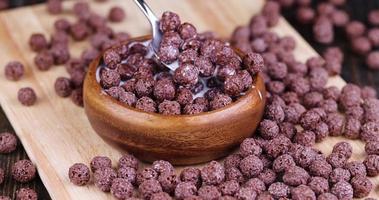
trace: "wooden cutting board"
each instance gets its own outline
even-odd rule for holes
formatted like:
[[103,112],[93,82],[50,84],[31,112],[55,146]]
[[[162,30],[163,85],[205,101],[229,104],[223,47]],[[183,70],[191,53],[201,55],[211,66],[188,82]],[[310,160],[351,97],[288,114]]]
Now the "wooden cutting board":
[[[77,187],[70,183],[67,177],[68,168],[75,162],[89,163],[90,159],[96,155],[105,155],[111,157],[115,164],[121,153],[104,143],[101,138],[97,136],[91,128],[82,108],[76,106],[68,99],[63,99],[54,94],[53,83],[58,76],[67,76],[64,67],[55,67],[47,72],[39,72],[33,64],[34,53],[29,49],[28,42],[29,37],[32,33],[39,32],[49,35],[53,32],[53,21],[59,17],[66,17],[73,20],[72,13],[69,11],[75,1],[65,1],[64,6],[65,10],[64,14],[56,16],[49,15],[46,11],[45,5],[41,5],[0,12],[0,103],[8,117],[32,161],[36,163],[41,178],[53,199],[111,199],[111,195],[100,192],[91,184],[85,187]],[[263,0],[235,0],[231,1],[221,0],[206,1],[202,0],[184,0],[178,1],[162,0],[158,1],[148,0],[154,11],[159,14],[166,10],[171,10],[180,14],[182,20],[191,22],[197,26],[200,31],[211,30],[216,32],[223,37],[228,37],[237,25],[246,25],[253,14],[258,12],[263,4]],[[108,3],[91,3],[91,7],[97,12],[106,15],[112,5],[121,5],[126,11],[128,16],[125,22],[111,25],[117,30],[126,30],[134,36],[149,34],[149,24],[133,3],[133,1],[108,1]],[[281,19],[279,25],[273,30],[281,35],[291,35],[297,39],[296,58],[303,62],[309,57],[317,54],[290,26],[285,20]],[[26,65],[26,73],[24,78],[17,82],[11,82],[6,80],[3,73],[5,64],[12,60],[20,60]],[[34,88],[38,96],[38,103],[31,107],[21,106],[17,99],[18,88],[29,86]],[[363,160],[364,156],[364,143],[352,140],[354,151],[353,159]],[[343,139],[337,138],[330,138],[316,146],[325,153],[329,153],[334,143]],[[89,44],[82,42],[69,44],[73,55],[77,56]],[[341,87],[346,83],[339,77],[330,78],[329,84]],[[379,197],[378,187],[379,179],[371,179],[375,184],[375,190],[371,193],[371,197]]]

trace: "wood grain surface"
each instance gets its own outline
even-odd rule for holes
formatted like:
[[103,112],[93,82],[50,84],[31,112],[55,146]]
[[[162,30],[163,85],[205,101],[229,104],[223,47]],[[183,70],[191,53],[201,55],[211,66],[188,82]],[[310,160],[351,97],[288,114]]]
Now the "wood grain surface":
[[[11,60],[21,60],[27,67],[25,77],[17,82],[10,82],[5,79],[4,75],[0,72],[0,103],[30,157],[36,164],[41,178],[53,199],[111,199],[111,195],[102,193],[91,184],[85,187],[77,187],[69,183],[67,176],[67,170],[74,162],[81,162],[88,163],[94,155],[105,155],[111,157],[115,163],[121,153],[104,143],[101,138],[96,135],[90,126],[82,108],[78,107],[71,103],[70,99],[62,99],[55,94],[52,86],[57,76],[67,75],[63,67],[55,67],[47,72],[41,72],[36,69],[33,63],[34,54],[29,48],[27,44],[30,34],[36,32],[41,32],[47,35],[53,32],[52,24],[57,17],[67,16],[72,19],[72,14],[68,11],[61,15],[52,17],[48,15],[43,5],[0,12],[0,71],[2,71],[5,64]],[[167,9],[180,13],[182,20],[194,23],[200,31],[211,30],[216,32],[223,37],[227,37],[237,25],[247,24],[251,16],[258,11],[263,4],[263,0],[236,0],[232,1],[218,0],[207,1],[197,0],[188,0],[176,1],[164,0],[156,1],[150,0],[149,2],[157,14]],[[117,4],[122,6],[128,14],[128,18],[124,23],[111,25],[118,30],[126,30],[135,36],[148,34],[149,28],[148,23],[132,1],[111,1],[105,4],[91,4],[92,8],[96,11],[106,15],[111,6]],[[296,57],[301,61],[305,61],[309,57],[317,54],[285,20],[281,19],[279,25],[273,29],[281,35],[291,35],[295,37],[298,45],[295,51]],[[38,96],[38,101],[36,105],[31,107],[23,107],[17,101],[16,94],[18,89],[25,86],[30,86],[34,88]],[[361,160],[365,157],[363,144],[358,141],[350,141],[353,145],[354,152],[353,159]],[[338,138],[329,138],[316,146],[325,153],[330,152],[334,143],[344,139]],[[73,55],[78,55],[88,44],[82,42],[69,44]],[[329,84],[341,87],[346,83],[339,77],[330,78]],[[378,188],[379,180],[374,178],[375,189],[369,196],[379,198]],[[72,6],[73,2],[69,1],[64,4],[67,11]]]

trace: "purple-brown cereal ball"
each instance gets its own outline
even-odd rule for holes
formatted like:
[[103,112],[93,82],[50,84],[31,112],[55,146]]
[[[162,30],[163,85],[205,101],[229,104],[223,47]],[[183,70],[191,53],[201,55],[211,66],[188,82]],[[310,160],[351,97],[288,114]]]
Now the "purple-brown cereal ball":
[[167,173],[161,174],[158,178],[158,180],[161,185],[163,191],[171,194],[172,193],[173,193],[178,183],[180,182],[179,177],[177,177],[175,173],[171,172],[173,173]]
[[291,191],[291,196],[293,200],[301,200],[305,199],[310,200],[316,200],[316,196],[314,192],[311,188],[305,185],[301,185],[294,188],[292,188]]
[[[224,159],[224,165],[225,169],[233,168],[234,167],[238,168],[241,161],[242,160],[241,155],[237,154],[232,154],[228,156]],[[249,139],[248,141],[250,141]]]
[[90,173],[89,168],[84,164],[80,163],[76,163],[70,167],[69,170],[68,175],[71,182],[76,185],[81,186],[85,185],[89,182],[90,178]]
[[363,99],[367,99],[376,98],[377,96],[377,94],[376,89],[370,86],[364,86],[361,90],[361,95]]
[[351,177],[349,170],[342,168],[334,168],[329,177],[329,182],[333,184],[334,184],[340,181],[349,181]]
[[365,148],[365,152],[370,155],[370,154],[374,154],[379,155],[379,142],[377,141],[370,141],[366,143]]
[[178,33],[180,34],[181,38],[185,40],[189,39],[194,38],[196,37],[197,33],[196,27],[195,27],[191,24],[187,22],[186,22],[182,24],[181,24],[178,29]]
[[62,19],[57,19],[54,23],[54,27],[57,32],[61,31],[66,32],[68,32],[70,28],[71,24],[67,19],[61,18]]
[[334,194],[330,193],[322,193],[324,194],[320,194],[317,199],[318,200],[338,200],[338,199]]
[[141,78],[140,80],[139,78],[135,84],[135,92],[138,97],[146,97],[144,96],[150,97],[153,93],[154,92],[155,80],[152,78]]
[[197,186],[199,186],[201,182],[200,176],[200,170],[198,168],[188,167],[184,169],[183,169],[180,174],[180,180],[183,182],[190,182]]
[[2,132],[4,133],[0,133],[0,154],[7,154],[12,152],[16,150],[17,146],[17,137],[15,135],[8,132]]
[[28,188],[20,188],[20,189],[16,191],[16,198],[14,199],[19,200],[36,200],[38,199],[38,195],[35,190]]
[[366,58],[366,63],[370,69],[376,70],[379,69],[379,51],[373,51],[369,53]]
[[294,137],[294,142],[302,145],[311,147],[312,146],[315,144],[316,137],[314,132],[313,131],[309,131],[305,130],[305,131],[298,132]]
[[273,164],[272,169],[277,173],[283,172],[296,165],[292,157],[288,154],[284,154],[276,158],[273,162]]
[[163,102],[159,104],[158,109],[159,113],[165,115],[177,115],[181,114],[181,110],[179,102],[173,101],[164,100]]
[[377,28],[373,28],[369,30],[367,34],[367,36],[371,42],[374,47],[378,47],[379,45],[379,38],[378,33],[379,35],[379,29]]
[[313,127],[314,126],[318,124],[318,123],[321,119],[320,115],[313,110],[310,110],[303,113],[300,118],[300,124],[303,128],[308,129],[312,129]]
[[3,169],[1,167],[0,170],[0,186],[4,181],[5,177],[5,173]]
[[378,141],[379,131],[379,123],[377,122],[367,122],[369,123],[365,123],[361,128],[360,139],[361,139],[366,142],[373,141]]
[[285,184],[281,182],[275,182],[269,186],[268,191],[273,197],[279,199],[279,198],[283,198],[288,197],[288,196],[290,192],[290,187]]
[[315,9],[313,9],[309,7],[302,6],[301,8],[300,6],[298,10],[297,8],[297,11],[296,15],[297,19],[300,23],[305,24],[311,23],[314,19],[316,14],[314,10]]
[[237,192],[235,195],[236,198],[240,200],[248,200],[255,199],[257,195],[257,194],[252,188],[246,187],[241,187]]
[[315,195],[319,195],[329,191],[329,184],[327,179],[322,177],[311,177],[310,182],[309,180],[308,186],[317,194]]
[[19,182],[24,183],[28,182],[34,179],[36,175],[36,168],[33,163],[29,160],[24,159],[26,160],[21,160],[16,162],[12,167],[12,175],[13,179]]
[[332,21],[327,18],[322,16],[317,19],[316,20],[313,26],[313,31],[314,39],[318,42],[324,44],[330,44],[334,39],[334,34]]
[[160,192],[152,194],[152,195],[150,199],[151,200],[172,200],[172,199],[168,193],[164,192]]
[[181,24],[180,17],[175,13],[169,11],[165,11],[162,15],[161,17],[160,24],[160,29],[162,32],[166,32],[175,31],[178,29]]
[[353,177],[350,182],[353,188],[354,197],[357,198],[362,198],[368,196],[372,189],[373,189],[373,185],[369,179],[367,177],[363,176],[355,176],[357,177]]
[[257,156],[253,155],[250,155],[241,160],[240,166],[239,166],[243,175],[250,178],[258,175],[262,172],[263,168],[263,164],[261,160]]
[[333,187],[331,189],[331,193],[335,195],[339,199],[352,199],[353,197],[353,189],[350,183],[349,183],[345,181],[340,181],[333,185]]
[[209,163],[201,169],[201,176],[203,183],[203,184],[210,185],[217,185],[224,181],[225,177],[225,170],[223,166],[219,163],[216,161],[212,161]]
[[264,182],[266,186],[268,186],[272,184],[276,179],[277,177],[276,173],[273,170],[266,168],[258,175],[258,178]]
[[286,171],[283,176],[283,182],[288,185],[293,186],[297,186],[303,184],[307,184],[308,181],[310,177],[307,171],[302,168],[297,166],[293,166]]
[[141,171],[137,173],[137,175],[136,179],[137,185],[139,185],[143,182],[147,180],[156,179],[157,179],[159,175],[158,174],[154,169],[148,167],[146,168],[145,168]]
[[188,197],[190,197],[197,194],[197,189],[193,182],[181,182],[176,186],[175,191],[175,198],[182,200]]
[[256,53],[250,52],[243,58],[243,62],[244,66],[250,73],[253,76],[260,72],[264,66],[264,61],[261,55]]
[[350,21],[345,27],[345,31],[348,37],[353,38],[359,37],[365,33],[366,29],[365,25],[361,22],[357,21]]
[[73,90],[70,97],[72,101],[75,105],[83,107],[83,90],[82,88],[78,88],[74,90]]
[[367,37],[361,36],[360,37],[354,38],[351,41],[351,47],[354,52],[360,55],[367,55],[367,53],[371,51],[372,47],[372,46],[369,39]]
[[375,10],[370,11],[368,15],[368,20],[370,24],[375,26],[378,25],[379,25],[379,10],[375,9]]
[[336,112],[337,113],[332,113],[328,114],[326,120],[325,118],[325,123],[327,123],[330,132],[328,133],[332,136],[340,136],[342,133],[343,128],[345,121],[345,117],[342,115]]
[[287,65],[284,63],[279,62],[277,63],[266,66],[268,67],[268,73],[270,77],[274,79],[278,79],[280,80],[286,77],[286,76],[288,72]]
[[110,159],[111,158],[109,158],[105,156],[96,156],[91,160],[90,165],[91,171],[94,172],[99,169],[102,168],[106,168],[106,167],[110,168],[112,167],[112,163]]
[[4,72],[5,73],[5,77],[9,80],[17,81],[18,80],[24,75],[24,65],[17,61],[13,61],[6,64]]
[[120,7],[116,6],[111,8],[108,15],[108,19],[112,22],[120,22],[124,20],[125,16],[126,15],[124,10]]
[[250,188],[251,189],[257,193],[258,194],[262,193],[262,192],[266,191],[266,187],[264,182],[258,178],[252,178],[248,180],[243,186],[244,187]]
[[352,139],[358,139],[360,136],[361,122],[357,119],[353,117],[347,117],[346,119],[344,131],[343,135],[347,138]]
[[197,104],[187,104],[183,109],[183,114],[190,115],[198,114],[205,111],[204,108],[205,110],[204,106]]
[[63,77],[58,77],[55,82],[54,86],[55,92],[59,95],[57,96],[63,97],[67,97],[71,95],[72,89],[72,84],[70,80],[70,79]]
[[319,122],[315,127],[314,126],[312,130],[314,133],[316,138],[316,142],[320,142],[325,139],[328,135],[329,133],[329,129],[327,124],[321,121],[322,122]]
[[289,149],[291,144],[292,144],[290,140],[287,137],[280,135],[279,136],[269,141],[268,142],[265,148],[267,155],[272,158],[275,158],[282,154],[287,153]]
[[239,150],[239,154],[243,157],[245,157],[249,155],[254,155],[259,156],[262,152],[262,148],[257,144],[253,138],[246,138],[241,144]]
[[187,63],[191,63],[193,64],[198,57],[198,53],[197,51],[192,49],[187,49],[189,50],[186,50],[180,53],[178,59],[180,64]]
[[44,49],[48,48],[49,45],[47,40],[44,35],[39,33],[35,33],[30,36],[29,43],[30,46],[33,51],[38,52]]
[[208,77],[212,75],[213,75],[214,71],[215,71],[215,67],[208,58],[207,58],[203,56],[200,56],[196,58],[194,62],[195,67],[199,70],[199,75],[204,77]]
[[125,199],[131,197],[132,197],[134,188],[133,189],[133,185],[127,180],[122,178],[114,178],[112,182],[111,188],[110,190],[112,195],[118,199]]
[[157,111],[156,104],[151,98],[144,96],[146,97],[143,97],[139,99],[138,100],[136,104],[136,108],[142,110],[146,112],[155,112]]
[[199,70],[193,65],[189,63],[184,63],[175,70],[174,75],[174,80],[177,84],[184,85],[195,85],[198,81]]
[[107,89],[114,86],[118,86],[121,80],[120,75],[116,70],[105,70],[100,74],[101,84],[103,87],[103,88]]
[[352,149],[353,150],[351,145],[349,144],[351,143],[345,142],[339,142],[337,143],[333,146],[332,154],[333,153],[340,153],[344,155],[347,159],[351,157],[352,153]]
[[310,174],[314,176],[318,176],[326,178],[328,178],[330,173],[332,172],[332,167],[326,160],[322,159],[318,160],[314,160],[310,165],[309,168]]
[[368,176],[373,177],[378,175],[379,173],[379,156],[377,155],[368,155],[363,162],[366,167],[367,173]]
[[219,190],[220,191],[222,195],[228,195],[232,196],[238,191],[240,186],[238,182],[239,181],[233,180],[229,180],[231,181],[227,181],[223,183],[222,183],[218,186]]
[[297,132],[297,130],[294,124],[288,122],[284,122],[279,125],[280,131],[281,133],[287,137],[287,138],[292,139],[293,137]]
[[242,92],[244,88],[244,84],[242,81],[242,80],[239,75],[237,75],[227,76],[224,82],[224,92],[228,95],[233,96],[237,96]]
[[198,192],[198,196],[202,198],[204,200],[211,200],[220,198],[222,196],[221,193],[216,186],[206,185],[205,185],[200,188],[199,188]]
[[218,94],[220,95],[216,95],[210,103],[210,109],[212,110],[216,110],[224,107],[232,103],[232,99],[228,95],[222,94]]
[[352,177],[359,176],[366,176],[367,174],[366,168],[364,164],[362,162],[356,161],[352,161],[348,163],[347,163],[345,167],[347,169],[348,169]]
[[170,162],[163,160],[157,160],[152,163],[152,167],[159,175],[164,174],[170,174],[174,172],[174,168]]
[[191,104],[193,101],[193,95],[191,91],[192,90],[190,90],[186,88],[182,88],[178,89],[176,96],[176,100],[180,105],[184,106],[188,104]]
[[282,122],[284,120],[285,116],[283,109],[280,105],[276,104],[273,104],[266,106],[265,115],[268,119],[275,121],[278,123]]
[[303,105],[308,108],[312,108],[318,106],[323,100],[323,95],[321,93],[317,92],[308,92],[310,93],[306,93],[303,97]]
[[337,153],[339,152],[335,153],[331,153],[327,158],[327,161],[335,168],[344,167],[346,163],[348,158],[346,158],[345,154],[341,153]]
[[117,174],[114,169],[107,167],[109,168],[101,168],[95,171],[94,176],[94,182],[97,188],[98,187],[101,191],[105,192],[109,192],[111,187],[112,182],[116,177],[117,179]]
[[136,183],[136,179],[137,173],[136,169],[129,167],[121,167],[123,168],[119,168],[117,173],[117,177],[120,178],[126,179],[128,181],[132,184],[134,185]]
[[108,49],[110,50],[105,51],[103,57],[104,62],[107,66],[107,67],[111,69],[115,69],[118,63],[119,64],[121,62],[121,58],[119,54],[113,49]]
[[146,180],[142,183],[140,184],[138,189],[141,195],[144,199],[150,199],[153,194],[155,193],[162,192],[162,188],[160,184],[157,180],[153,179],[149,179],[151,180]]
[[285,117],[284,121],[292,123],[298,123],[299,120],[301,116],[306,110],[301,104],[297,103],[290,103],[289,105],[284,107],[283,109],[285,114]]

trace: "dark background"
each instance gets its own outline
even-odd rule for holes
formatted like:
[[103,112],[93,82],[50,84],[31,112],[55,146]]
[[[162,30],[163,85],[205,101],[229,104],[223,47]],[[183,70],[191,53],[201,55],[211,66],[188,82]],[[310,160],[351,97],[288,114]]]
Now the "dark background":
[[[364,61],[365,58],[357,55],[352,52],[349,47],[349,43],[342,30],[337,30],[334,43],[332,45],[341,47],[345,54],[345,59],[343,64],[343,68],[341,76],[348,82],[352,82],[362,86],[368,85],[374,87],[379,93],[379,71],[373,71],[368,69]],[[344,9],[349,11],[351,19],[355,19],[366,22],[367,21],[366,16],[370,10],[379,8],[379,0],[347,0],[347,4]],[[6,179],[4,184],[0,185],[0,195],[8,195],[12,196],[18,188],[27,186],[33,188],[38,192],[40,199],[44,200],[47,199],[51,199],[48,194],[40,179],[38,178],[33,182],[25,184],[20,184],[15,182],[8,177]],[[311,25],[302,25],[296,22],[294,10],[284,9],[283,13],[285,17],[318,52],[322,53],[326,46],[318,44],[313,40],[312,33],[312,29]],[[21,145],[19,145],[16,152],[9,155],[0,155],[0,167],[9,171],[5,174],[10,174],[9,170],[14,162],[27,157],[26,153]],[[25,5],[29,5],[42,2],[45,0],[0,0],[0,10],[6,7],[12,8]],[[0,132],[8,131],[12,132],[13,130],[2,109],[0,107]],[[314,0],[312,5],[315,6],[319,1]]]

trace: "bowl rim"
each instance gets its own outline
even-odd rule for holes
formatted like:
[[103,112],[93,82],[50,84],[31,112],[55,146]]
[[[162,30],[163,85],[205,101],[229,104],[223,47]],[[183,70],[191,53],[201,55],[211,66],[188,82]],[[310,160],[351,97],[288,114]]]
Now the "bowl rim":
[[[137,113],[149,115],[150,116],[163,118],[168,119],[172,119],[176,118],[178,119],[198,117],[204,117],[209,116],[225,111],[225,112],[235,105],[240,103],[246,99],[246,98],[250,97],[252,92],[257,91],[259,98],[253,98],[251,104],[258,104],[258,101],[264,101],[266,91],[265,88],[265,84],[263,84],[263,90],[255,89],[258,79],[263,79],[260,72],[253,77],[252,76],[253,81],[253,85],[246,91],[244,95],[240,97],[235,101],[228,105],[222,108],[215,110],[189,115],[184,114],[174,115],[166,115],[158,113],[152,112],[147,112],[133,107],[119,101],[106,94],[104,90],[96,79],[96,72],[103,55],[105,51],[109,49],[118,47],[122,45],[128,45],[133,42],[142,42],[151,39],[151,35],[142,36],[131,38],[109,48],[103,51],[99,54],[97,58],[92,61],[89,66],[89,71],[95,69],[93,74],[88,73],[88,78],[93,80],[97,83],[93,89],[97,91],[98,95],[99,95],[114,103],[115,103],[129,110]],[[238,56],[242,59],[246,54],[240,50],[234,47],[232,47],[234,51],[238,54]],[[256,97],[256,95],[253,96]]]

